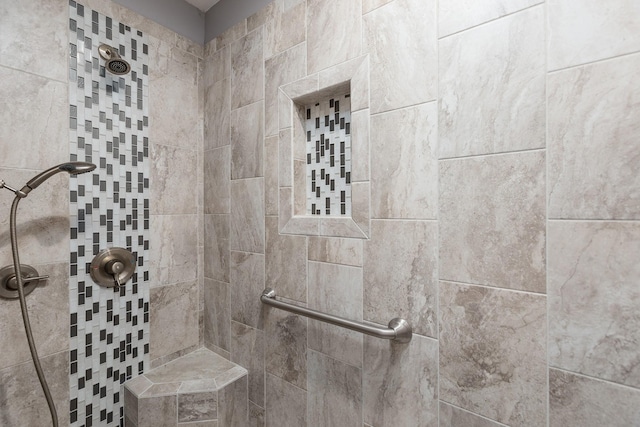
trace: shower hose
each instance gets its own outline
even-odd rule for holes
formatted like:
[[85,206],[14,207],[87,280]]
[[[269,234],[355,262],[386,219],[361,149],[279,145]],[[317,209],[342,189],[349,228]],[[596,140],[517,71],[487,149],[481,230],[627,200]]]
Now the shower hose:
[[16,217],[18,205],[21,198],[16,196],[12,204],[10,214],[10,235],[12,254],[21,310],[26,336],[34,365],[51,414],[53,427],[58,427],[58,421],[56,409],[43,371],[41,366],[33,336],[28,313],[24,289],[24,285],[20,268],[20,263],[18,249],[16,225]]

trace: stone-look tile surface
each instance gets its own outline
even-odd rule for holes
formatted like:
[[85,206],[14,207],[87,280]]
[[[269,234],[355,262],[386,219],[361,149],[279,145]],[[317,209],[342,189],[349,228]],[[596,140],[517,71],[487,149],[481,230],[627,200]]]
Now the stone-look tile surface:
[[204,343],[206,347],[212,345],[223,349],[229,351],[230,347],[230,299],[229,284],[209,279],[205,279],[204,292]]
[[264,208],[264,178],[255,178],[232,181],[231,188],[230,249],[235,250],[259,253],[264,253],[264,234],[265,229]]
[[146,398],[138,399],[138,414],[137,427],[176,427],[177,411],[176,395],[168,395],[166,396],[159,396],[151,398]]
[[280,4],[280,2],[272,2],[267,5],[250,16],[246,18],[247,31],[250,32],[267,23],[274,18],[278,10],[277,8]]
[[354,111],[352,106],[351,121],[351,182],[368,182],[370,178],[370,109],[363,109],[359,111]]
[[439,51],[440,104],[439,121],[439,150],[441,158],[512,151],[543,147],[545,143],[545,59],[544,8],[540,5],[456,35],[440,40]]
[[278,162],[278,152],[279,140],[278,136],[265,137],[264,166],[265,215],[278,215],[278,193],[279,189],[278,178],[279,171]]
[[226,146],[211,150],[204,151],[204,204],[203,209],[205,214],[226,214],[230,212],[230,179],[231,175],[230,166],[230,146]]
[[419,421],[420,426],[438,426],[438,343],[434,340],[414,335],[410,343],[404,344],[392,342],[365,335],[364,343],[363,381],[364,409],[364,421],[372,425],[383,427],[410,426]]
[[[51,416],[39,382],[34,370],[33,364],[30,360],[24,363],[0,370],[0,406],[2,410],[0,420],[3,427],[44,426],[51,426]],[[58,414],[59,425],[69,425],[69,355],[66,350],[46,357],[41,357],[42,368],[48,383]]]
[[307,349],[307,318],[273,308],[268,310],[265,322],[265,336],[266,342],[265,363],[266,371],[303,389],[307,389],[307,363],[306,359]]
[[263,176],[264,125],[264,103],[261,101],[231,111],[231,179],[251,178]]
[[329,263],[348,265],[361,267],[363,264],[363,242],[359,239],[350,239],[312,236],[308,238],[308,259],[311,261],[317,261]]
[[640,147],[637,143],[637,136],[640,129],[640,83],[633,77],[640,66],[640,54],[625,57],[550,74],[549,79],[548,101],[549,133],[548,153],[549,157],[549,218],[611,219],[640,219],[640,176],[637,172],[640,159]]
[[437,70],[436,0],[396,0],[365,15],[363,19],[363,51],[371,54],[371,112],[375,113],[423,103],[437,98]]
[[440,278],[455,281],[537,292],[545,292],[545,189],[544,172],[545,166],[544,151],[531,152],[447,161],[440,163],[440,256]]
[[363,8],[363,14],[365,14],[392,1],[394,0],[362,0]]
[[[2,16],[2,25],[0,25],[0,51],[4,53],[0,59],[0,65],[26,71],[63,82],[67,82],[67,62],[60,59],[68,57],[68,38],[64,30],[68,25],[68,6],[66,2],[51,2],[47,0],[27,0],[19,3],[3,2],[0,6],[0,16]],[[62,143],[66,140],[53,140]],[[63,113],[68,110],[63,109]]]
[[[308,289],[309,308],[326,313],[362,322],[363,298],[363,278],[362,268],[314,262],[309,262],[308,269],[309,291]],[[361,333],[342,328],[334,325],[313,320],[309,320],[308,341],[309,348],[319,351],[327,355],[355,366],[362,366],[363,337]]]
[[280,86],[293,82],[301,78],[305,77],[306,67],[306,44],[302,43],[299,45],[287,50],[276,56],[265,61],[264,67],[265,69],[265,135],[269,136],[277,134],[279,129],[278,106],[278,94]]
[[471,0],[447,0],[439,2],[438,7],[438,24],[439,36],[443,37],[513,13],[543,2],[540,0],[493,0],[483,1],[482,3]]
[[250,327],[240,323],[231,321],[231,360],[236,363],[244,367],[248,370],[248,396],[251,401],[264,408],[265,396],[265,351],[264,332]]
[[151,287],[159,286],[192,280],[196,280],[197,266],[197,238],[196,215],[151,215],[151,239],[154,243],[150,248],[150,257]]
[[640,50],[640,33],[636,30],[640,25],[640,10],[637,3],[627,0],[610,0],[605,3],[594,0],[587,0],[576,3],[569,0],[550,0],[547,4],[548,10],[549,42],[549,59],[548,66],[550,70],[559,69],[635,52]]
[[284,3],[274,2],[277,6],[273,19],[266,22],[265,29],[265,42],[264,46],[265,52],[265,58],[270,58],[275,55],[301,43],[305,41],[306,33],[305,19],[306,7],[306,2],[301,2],[290,8],[284,9]]
[[[437,175],[438,171],[437,150],[437,103],[430,103],[382,114],[371,117],[371,209],[373,218],[435,219],[437,215]],[[390,142],[395,141],[394,147],[390,150]]]
[[230,286],[231,316],[232,320],[243,323],[254,328],[263,329],[264,308],[259,300],[264,288],[265,255],[232,251],[230,259]]
[[246,376],[228,385],[218,393],[218,421],[220,426],[231,427],[246,427],[248,422],[248,408],[247,389],[248,385]]
[[472,413],[450,405],[441,401],[439,407],[439,417],[440,427],[458,427],[462,426],[467,427],[501,427],[502,425],[481,417]]
[[361,427],[363,423],[362,416],[362,371],[358,368],[343,363],[314,351],[309,351],[308,357],[309,369],[309,386],[307,397],[308,419],[319,425],[327,426],[356,427]]
[[[212,352],[206,349],[199,349],[184,356],[152,370],[144,374],[147,379],[155,384],[177,382],[195,381],[205,378],[213,378],[215,379],[231,370],[235,365]],[[218,388],[224,385],[218,384]]]
[[230,219],[229,215],[204,215],[204,230],[205,234],[204,245],[204,258],[205,262],[204,271],[205,277],[224,282],[229,282],[229,223]]
[[249,420],[247,421],[249,422],[248,426],[253,427],[265,427],[265,409],[261,407],[250,401],[249,400],[248,416]]
[[[205,91],[211,88],[216,83],[230,77],[230,67],[231,63],[230,56],[230,50],[228,46],[219,50],[211,52],[207,52],[204,59],[203,78],[203,83]],[[207,44],[207,49],[211,47],[212,43]]]
[[151,175],[150,180],[153,184],[150,189],[152,201],[150,208],[152,214],[189,214],[197,211],[197,192],[193,190],[197,188],[197,168],[193,166],[197,165],[197,151],[190,150],[175,147],[156,144],[151,144]]
[[386,326],[392,318],[401,317],[411,323],[414,333],[437,338],[438,238],[438,222],[414,221],[385,221],[373,220],[372,225],[372,238],[365,243],[364,272],[364,319]]
[[[5,125],[0,128],[0,139],[4,142],[0,147],[3,167],[15,168],[46,169],[52,166],[69,160],[69,129],[69,121],[68,90],[66,84],[30,74],[33,70],[26,73],[3,67],[0,70],[0,98],[11,104],[11,108],[3,109],[3,121]],[[4,35],[9,18],[3,13],[0,46],[8,40]],[[3,178],[9,186],[22,188],[23,182],[11,182],[13,174],[4,173]],[[8,58],[10,49],[2,48],[3,55],[0,62]],[[1,4],[0,10],[6,9],[7,4]],[[54,62],[60,63],[60,58],[68,56],[64,54]],[[50,9],[44,2],[37,2],[43,4],[43,8]],[[14,9],[20,6],[14,5],[9,9]],[[8,200],[9,192],[4,195]]]
[[268,390],[266,402],[266,426],[297,427],[308,425],[307,420],[307,392],[271,374],[267,374],[266,378],[267,390]]
[[[68,262],[42,265],[32,265],[40,274],[49,276],[44,286],[35,289],[26,299],[32,331],[39,356],[43,357],[69,349],[69,304],[68,275],[69,267]],[[32,360],[25,334],[19,301],[3,299],[0,302],[0,317],[2,324],[0,331],[0,343],[7,343],[0,355],[0,369],[8,367]]]
[[462,408],[512,426],[544,425],[546,421],[546,386],[547,376],[546,353],[546,300],[544,296],[498,289],[441,282],[440,291],[439,355],[440,371],[440,399]]
[[550,368],[549,373],[549,427],[584,426],[599,426],[618,427],[635,426],[640,425],[640,390],[620,386],[591,378],[575,375],[571,373]]
[[362,26],[361,13],[361,1],[323,0],[308,0],[307,5],[307,67],[308,73],[313,73],[361,55],[361,30]]
[[177,426],[180,427],[218,427],[219,425],[217,420],[213,420],[211,421],[192,422],[182,423],[178,423]]
[[223,33],[216,37],[216,45],[217,49],[221,49],[229,45],[234,41],[246,35],[247,33],[247,29],[246,20],[243,20],[239,22],[223,32]]
[[640,222],[584,222],[550,221],[548,226],[549,238],[549,255],[548,272],[549,294],[549,361],[552,366],[640,388],[640,368],[638,351],[640,343],[640,289],[638,285],[640,266],[638,259],[640,252]]
[[231,106],[230,79],[228,78],[215,83],[212,87],[205,89],[204,112],[204,146],[205,150],[223,146],[230,144],[230,112]]
[[266,217],[266,269],[265,286],[276,290],[278,296],[284,297],[298,301],[306,302],[307,287],[306,270],[307,259],[306,254],[307,239],[303,236],[280,235],[278,229],[278,217]]
[[231,108],[233,109],[253,103],[263,98],[264,86],[263,32],[263,28],[259,28],[231,44]]
[[199,344],[198,309],[198,288],[196,282],[189,282],[178,284],[150,288],[150,359],[154,359],[172,354],[189,347]]

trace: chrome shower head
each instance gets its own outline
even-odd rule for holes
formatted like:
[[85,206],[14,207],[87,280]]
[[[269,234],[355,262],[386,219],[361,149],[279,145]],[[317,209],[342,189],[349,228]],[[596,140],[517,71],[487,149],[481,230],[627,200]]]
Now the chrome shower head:
[[121,58],[120,54],[118,53],[117,49],[105,44],[101,44],[98,49],[99,53],[102,58],[106,60],[105,67],[110,73],[117,75],[123,75],[129,73],[131,68],[128,62]]
[[55,174],[62,172],[66,172],[72,175],[76,175],[92,171],[97,167],[94,164],[85,162],[70,162],[66,163],[60,164],[44,171],[29,180],[22,189],[15,193],[20,197],[25,197],[32,190],[36,188],[45,181]]

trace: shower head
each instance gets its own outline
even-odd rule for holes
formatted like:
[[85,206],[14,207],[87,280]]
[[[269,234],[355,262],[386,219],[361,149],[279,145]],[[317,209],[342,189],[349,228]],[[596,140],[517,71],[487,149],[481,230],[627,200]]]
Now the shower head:
[[105,67],[110,73],[117,75],[123,75],[128,73],[131,68],[128,62],[121,58],[121,57],[116,49],[110,46],[105,44],[101,44],[98,49],[101,57],[106,60]]
[[71,175],[75,175],[89,172],[95,169],[96,165],[85,162],[68,162],[55,166],[44,171],[29,180],[22,189],[15,193],[20,197],[26,197],[29,192],[37,187],[52,176],[61,172],[66,172]]

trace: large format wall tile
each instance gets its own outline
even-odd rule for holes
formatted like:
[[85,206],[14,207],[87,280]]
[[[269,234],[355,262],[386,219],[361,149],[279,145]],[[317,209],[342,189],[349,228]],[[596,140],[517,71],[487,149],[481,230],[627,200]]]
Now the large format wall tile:
[[442,161],[440,167],[440,279],[537,292],[545,292],[545,210],[544,151]]
[[231,311],[231,319],[259,329],[263,329],[264,309],[262,304],[259,299],[264,287],[265,255],[259,254],[232,251],[230,259],[230,292],[232,304]]
[[151,188],[151,196],[155,202],[150,206],[152,214],[188,214],[197,212],[197,170],[197,152],[191,149],[186,149],[154,144],[151,147],[151,165],[150,169],[151,175],[150,179],[153,184]]
[[308,239],[308,259],[311,261],[317,261],[329,263],[357,266],[361,267],[363,264],[363,240],[359,239],[336,238],[328,237],[310,236]]
[[196,215],[151,215],[151,233],[154,244],[150,246],[151,287],[193,280],[197,278],[197,249],[195,243],[197,239]]
[[638,284],[640,265],[638,258],[640,251],[640,222],[584,222],[550,221],[549,226],[549,359],[550,365],[594,377],[606,379],[635,387],[640,387],[640,366],[637,361],[640,339],[640,291]]
[[226,146],[204,151],[204,196],[204,203],[203,208],[204,214],[228,214],[230,211],[230,179],[231,175],[230,168],[230,146]]
[[263,98],[264,86],[263,36],[263,30],[261,26],[260,28],[248,34],[244,37],[231,44],[231,108],[233,109],[253,103]]
[[275,290],[277,295],[299,301],[306,302],[307,286],[307,270],[306,266],[307,262],[306,250],[307,242],[305,236],[281,235],[278,231],[278,217],[266,217],[266,258],[265,285]]
[[437,175],[438,171],[437,156],[437,107],[435,103],[430,103],[378,115],[371,117],[371,209],[373,218],[435,219],[437,215]]
[[461,409],[443,402],[440,402],[439,409],[439,417],[440,427],[500,427],[504,425],[496,423],[467,411]]
[[393,318],[402,317],[412,325],[414,333],[433,337],[437,337],[437,300],[438,272],[437,268],[438,246],[438,222],[414,221],[372,221],[372,230],[371,239],[365,243],[364,281],[364,319],[385,325]]
[[549,157],[549,218],[613,219],[640,219],[640,175],[637,170],[640,159],[640,145],[636,142],[640,131],[640,82],[634,76],[640,68],[640,54],[625,57],[550,74],[548,107],[549,127],[548,153]]
[[264,232],[265,228],[264,207],[264,178],[236,180],[231,182],[231,210],[230,233],[230,249],[235,250],[259,253],[264,253]]
[[231,107],[230,86],[230,79],[228,78],[217,82],[211,87],[205,89],[204,109],[205,113],[204,122],[204,149],[207,150],[231,144],[230,143],[230,111]]
[[545,60],[544,7],[538,6],[481,26],[440,40],[439,51],[440,106],[439,117],[439,152],[441,158],[493,153],[545,147]]
[[268,391],[266,401],[266,426],[294,427],[298,427],[307,425],[307,392],[271,374],[267,374],[266,383]]
[[251,178],[263,176],[264,122],[264,102],[257,102],[237,109],[231,112],[231,179]]
[[542,426],[546,421],[546,392],[547,376],[546,353],[546,297],[526,293],[441,282],[440,291],[440,399],[462,408],[512,426]]
[[204,304],[204,326],[203,337],[205,346],[214,346],[222,349],[226,351],[230,351],[230,321],[231,317],[230,310],[230,299],[229,284],[205,278],[203,294]]
[[409,106],[435,100],[437,95],[437,51],[436,28],[436,0],[396,0],[363,16],[363,27],[364,51],[371,54],[371,112],[375,113]]
[[307,0],[307,73],[313,73],[361,55],[361,0]]
[[306,37],[306,24],[305,20],[306,6],[306,2],[302,1],[292,7],[286,8],[284,4],[279,2],[272,3],[277,7],[273,18],[266,23],[265,30],[265,58],[269,58],[294,46],[304,41]]
[[570,427],[593,426],[624,427],[640,425],[640,390],[633,389],[554,369],[549,369],[549,427]]
[[363,383],[364,405],[364,421],[378,427],[389,427],[419,425],[425,427],[438,426],[438,341],[414,335],[411,342],[406,344],[390,342],[366,335],[364,343]]
[[549,56],[548,69],[554,70],[586,63],[634,52],[640,50],[640,4],[632,0],[609,0],[605,2],[594,0],[584,0],[577,2],[570,0],[548,0]]
[[204,246],[204,262],[205,260],[204,273],[205,277],[229,283],[229,215],[204,215],[204,231],[205,235]]
[[265,333],[266,343],[265,364],[267,372],[275,375],[303,389],[307,389],[307,319],[303,317],[281,310],[273,308],[268,311],[265,322]]
[[265,367],[264,360],[265,352],[264,332],[250,327],[237,322],[231,321],[231,361],[245,367],[248,371],[248,399],[261,407],[265,407]]

